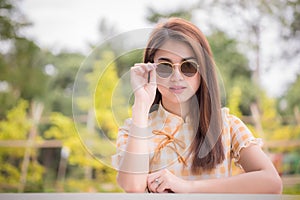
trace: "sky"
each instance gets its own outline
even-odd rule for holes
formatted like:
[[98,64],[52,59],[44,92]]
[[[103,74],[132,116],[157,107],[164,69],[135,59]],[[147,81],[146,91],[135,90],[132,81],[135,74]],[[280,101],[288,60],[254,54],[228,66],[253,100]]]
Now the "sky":
[[[120,31],[129,31],[131,30],[151,27],[145,20],[148,6],[159,8],[169,8],[171,3],[180,6],[184,4],[183,1],[177,0],[170,1],[166,0],[155,1],[151,0],[127,0],[125,1],[119,0],[40,0],[22,0],[22,9],[31,22],[33,22],[33,26],[26,31],[26,34],[37,41],[40,45],[51,48],[55,50],[66,49],[85,51],[89,42],[99,41],[98,32],[100,20],[105,18],[109,24],[114,25]],[[197,1],[194,0],[189,0],[189,3]]]
[[[136,29],[149,28],[153,26],[148,24],[145,18],[147,14],[147,7],[150,6],[162,11],[175,9],[182,6],[190,6],[199,0],[193,0],[186,1],[178,0],[161,0],[159,1],[149,0],[70,0],[22,0],[20,4],[21,10],[33,25],[25,30],[24,34],[35,41],[43,48],[48,48],[55,52],[63,50],[77,51],[87,53],[89,49],[88,44],[90,43],[94,44],[100,40],[98,31],[101,18],[105,18],[109,24],[114,25],[119,33],[130,31]],[[285,61],[278,59],[280,53],[278,45],[278,34],[275,32],[280,32],[280,28],[273,24],[266,22],[262,36],[261,63],[262,67],[262,84],[270,96],[279,96],[287,86],[287,84],[296,79],[296,72],[300,73],[299,66],[294,63],[286,63]],[[207,22],[213,19],[218,21],[221,27],[225,28],[230,32],[236,30],[233,26],[237,25],[218,13],[211,13],[213,17],[199,14],[195,16],[197,24],[201,24],[201,30],[207,35],[209,31]]]

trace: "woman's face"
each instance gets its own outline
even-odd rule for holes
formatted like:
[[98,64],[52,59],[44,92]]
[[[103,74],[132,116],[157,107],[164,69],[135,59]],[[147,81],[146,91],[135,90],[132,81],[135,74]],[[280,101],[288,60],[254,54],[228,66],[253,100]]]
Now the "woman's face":
[[186,44],[182,42],[174,40],[169,40],[159,48],[156,52],[154,58],[154,63],[168,62],[173,64],[173,72],[168,78],[163,78],[157,75],[157,85],[158,89],[162,95],[162,100],[164,105],[168,104],[173,105],[171,104],[183,103],[187,102],[195,93],[198,89],[200,84],[200,75],[198,71],[196,74],[190,77],[183,74],[180,70],[180,64],[184,61],[192,61],[196,62],[196,57],[191,48]]

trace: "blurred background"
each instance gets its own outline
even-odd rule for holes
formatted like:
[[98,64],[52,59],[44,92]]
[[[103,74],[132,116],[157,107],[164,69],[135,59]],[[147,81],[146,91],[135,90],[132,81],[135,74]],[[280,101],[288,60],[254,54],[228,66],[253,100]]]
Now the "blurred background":
[[[119,80],[134,63],[142,61],[142,49],[133,50],[119,56],[127,47],[128,41],[114,45],[101,45],[91,57],[90,52],[110,38],[135,29],[152,27],[161,19],[172,16],[182,17],[195,23],[209,39],[224,87],[223,104],[247,124],[255,136],[263,138],[265,144],[263,148],[273,162],[283,180],[284,186],[284,194],[300,194],[300,34],[300,0],[217,0],[169,1],[131,0],[127,1],[65,0],[0,0],[0,192],[123,192],[116,184],[116,171],[90,153],[78,135],[79,129],[82,137],[97,141],[92,152],[99,150],[102,154],[109,155],[115,151],[113,143],[116,139],[118,126],[112,113],[111,96],[116,95],[120,106],[127,100],[120,91],[116,93],[111,85]],[[80,109],[80,123],[75,124],[72,109],[72,98],[76,75],[83,63],[88,63],[91,67],[83,78],[87,84],[87,89],[96,92],[95,107],[91,106],[91,98],[79,98],[75,103]],[[121,120],[130,115],[130,111],[121,106],[118,110]],[[103,79],[97,76],[108,62],[108,66]],[[234,173],[243,173],[239,170],[235,169]],[[101,130],[97,127],[96,122],[101,125]],[[91,114],[94,108],[96,114]]]

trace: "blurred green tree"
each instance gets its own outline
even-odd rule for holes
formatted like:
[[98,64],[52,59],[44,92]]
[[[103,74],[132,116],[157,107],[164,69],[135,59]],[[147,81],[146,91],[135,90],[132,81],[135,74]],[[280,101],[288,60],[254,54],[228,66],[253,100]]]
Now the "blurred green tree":
[[34,100],[42,101],[45,96],[47,89],[47,83],[49,79],[44,72],[44,67],[46,63],[45,59],[45,55],[37,45],[33,42],[25,38],[18,38],[14,40],[12,49],[4,55],[2,53],[2,64],[0,72],[0,82],[6,86],[5,90],[0,91],[0,100],[1,104],[0,113],[0,118],[3,118],[6,110],[13,107],[20,98],[28,100],[30,102]]
[[[96,50],[86,61],[82,66],[86,73],[81,76],[77,77],[79,82],[87,84],[83,89],[88,91],[88,94],[74,98],[74,104],[82,111],[74,115],[81,113],[84,116],[82,121],[77,121],[76,125],[71,118],[58,113],[53,113],[51,117],[51,126],[45,133],[45,137],[49,139],[52,138],[58,139],[63,141],[63,146],[69,150],[70,154],[68,158],[68,164],[69,172],[64,183],[59,183],[69,191],[87,191],[93,189],[99,191],[104,191],[103,187],[110,185],[110,191],[115,191],[119,188],[116,186],[115,171],[110,168],[110,156],[116,151],[112,141],[116,138],[118,126],[115,117],[125,118],[127,112],[122,93],[115,88],[119,81],[116,68],[114,53],[110,50],[102,49],[98,51]],[[80,182],[74,183],[80,179],[84,179],[90,186],[89,190],[85,185],[80,185]],[[99,183],[89,184],[96,179]],[[114,113],[113,106],[117,106],[116,113]],[[73,165],[74,170],[70,169]],[[71,185],[77,185],[77,188]],[[116,101],[112,101],[114,97]],[[115,103],[118,105],[111,105]]]
[[[0,147],[0,192],[16,192],[22,186],[21,177],[21,169],[23,165],[25,152],[23,147],[18,147],[13,146],[9,147]],[[16,106],[12,109],[8,111],[5,119],[0,122],[0,141],[22,140],[26,140],[31,129],[33,125],[32,120],[28,115],[27,111],[28,107],[28,102],[24,100],[19,100]],[[32,150],[28,152],[31,159],[30,158],[28,165],[28,170],[25,177],[26,181],[25,191],[40,191],[42,187],[43,181],[43,177],[44,169],[42,165],[37,161],[38,151],[36,150]],[[42,138],[38,137],[35,139],[38,140]]]
[[196,8],[195,6],[191,6],[187,7],[185,6],[183,7],[179,7],[176,9],[171,9],[167,11],[165,9],[163,12],[153,8],[154,7],[148,7],[147,12],[147,16],[146,18],[148,22],[155,23],[159,22],[160,19],[172,17],[179,17],[187,20],[191,20],[192,15],[192,11]]
[[[295,62],[294,66],[298,68],[297,72],[297,76],[294,82],[290,83],[286,91],[278,100],[277,106],[280,113],[285,116],[284,123],[293,124],[300,124],[300,84],[299,58],[300,49],[299,45],[300,37],[300,9],[299,11],[300,0],[290,0],[286,2],[286,7],[278,14],[278,18],[281,20],[281,24],[282,30],[280,34],[285,39],[286,45],[282,54],[282,55],[286,60]],[[281,67],[286,67],[285,65]]]
[[59,112],[65,115],[70,116],[72,115],[72,96],[74,81],[75,83],[76,74],[80,68],[80,66],[84,59],[84,55],[79,53],[65,52],[61,52],[56,55],[49,53],[46,58],[47,63],[44,68],[44,70],[47,75],[49,80],[47,86],[48,89],[44,99],[46,110],[46,114],[53,112]]
[[[125,102],[126,102],[122,94],[122,91],[118,91],[116,87],[120,82],[117,73],[116,59],[113,52],[109,50],[101,49],[99,53],[99,57],[92,61],[92,71],[85,76],[89,84],[89,89],[92,96],[86,98],[91,98],[86,102],[92,102],[88,104],[85,104],[90,106],[94,104],[94,108],[87,108],[90,109],[95,109],[95,116],[99,126],[105,133],[109,138],[116,138],[118,126],[116,122],[116,117],[124,120],[127,112]],[[113,106],[118,106],[118,109],[115,109],[116,113],[113,112]]]
[[11,40],[15,38],[19,37],[20,33],[19,34],[20,29],[29,25],[30,24],[26,18],[26,16],[22,13],[21,12],[18,6],[17,2],[9,0],[0,0],[0,41],[2,42],[5,40]]
[[[219,69],[219,73],[221,84],[224,82],[226,99],[225,100],[225,105],[229,105],[234,101],[230,98],[238,93],[236,92],[240,91],[240,99],[238,105],[239,110],[241,111],[243,115],[250,115],[250,104],[254,102],[259,88],[255,87],[251,79],[251,70],[249,69],[248,62],[249,62],[245,55],[242,54],[238,49],[238,42],[228,36],[224,32],[216,31],[207,37],[211,46],[218,69]],[[234,113],[238,115],[240,113]]]
[[[111,191],[117,191],[118,189],[116,182],[114,178],[115,174],[109,167],[95,158],[95,155],[91,155],[90,153],[95,148],[103,150],[110,150],[108,149],[110,145],[101,141],[96,133],[89,130],[84,126],[77,124],[75,127],[74,121],[69,117],[65,116],[60,113],[53,113],[51,116],[51,126],[45,133],[45,138],[52,139],[54,138],[62,141],[64,150],[68,152],[68,155],[64,158],[62,155],[60,159],[66,159],[67,166],[64,170],[65,177],[60,177],[61,179],[57,180],[55,191],[74,192],[104,191],[105,184],[110,184],[111,188]],[[86,141],[94,141],[93,146],[87,146]]]
[[280,24],[281,31],[280,32],[281,37],[283,38],[286,44],[284,45],[283,50],[282,57],[288,60],[296,60],[299,64],[299,58],[300,48],[298,44],[300,39],[300,9],[299,11],[300,0],[289,0],[284,2],[285,4],[283,5],[285,5],[282,9],[278,11],[276,18],[279,20]]
[[300,124],[300,117],[299,119],[300,111],[300,75],[298,75],[295,82],[290,85],[288,89],[285,93],[278,101],[278,108],[281,113],[282,114],[286,116],[294,116],[296,120],[288,120],[292,123],[296,123]]
[[4,0],[0,0],[0,43],[2,48],[0,50],[0,85],[2,86],[0,90],[0,101],[1,105],[0,112],[0,119],[4,117],[4,113],[15,105],[20,97],[29,101],[37,100],[41,100],[45,95],[47,82],[48,80],[44,72],[45,60],[45,53],[32,41],[22,36],[20,32],[24,28],[30,24],[18,7],[18,3],[13,1]]

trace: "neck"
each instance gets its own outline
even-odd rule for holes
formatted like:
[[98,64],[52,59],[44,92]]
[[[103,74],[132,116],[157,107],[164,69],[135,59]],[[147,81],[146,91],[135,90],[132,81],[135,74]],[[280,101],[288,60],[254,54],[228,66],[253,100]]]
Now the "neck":
[[189,102],[180,102],[182,103],[176,102],[170,102],[163,99],[162,100],[162,104],[165,109],[169,112],[181,117],[181,118],[185,119],[188,114],[190,109],[189,106]]

